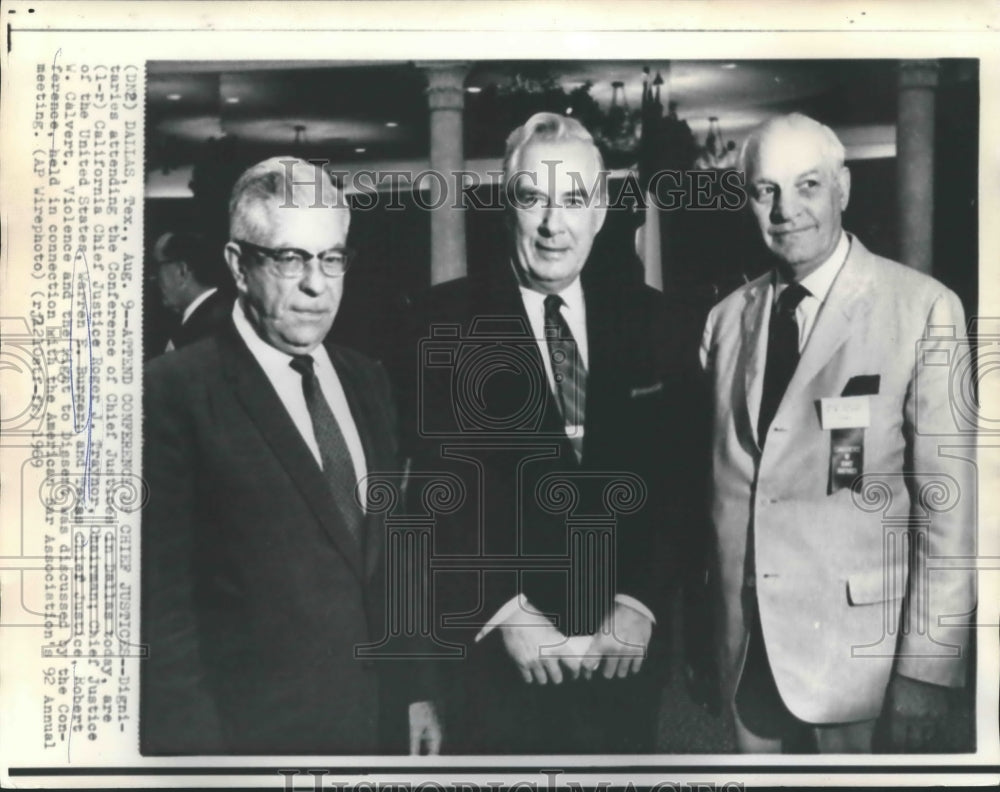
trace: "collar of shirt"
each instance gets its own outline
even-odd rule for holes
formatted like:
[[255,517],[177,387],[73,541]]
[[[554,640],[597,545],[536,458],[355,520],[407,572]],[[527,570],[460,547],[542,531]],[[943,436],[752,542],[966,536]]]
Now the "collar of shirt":
[[[589,351],[586,327],[586,313],[584,297],[580,278],[578,277],[559,294],[564,303],[561,312],[575,340],[579,354],[585,368],[589,369]],[[549,355],[545,340],[544,321],[544,302],[547,295],[519,285],[521,297],[534,336],[539,345],[551,385],[554,381],[552,377]]]
[[[232,314],[237,331],[264,372],[316,460],[322,466],[322,458],[302,389],[302,377],[290,365],[292,356],[272,346],[259,337],[244,313],[242,301],[237,299]],[[340,380],[325,347],[321,343],[310,354],[314,361],[314,369],[322,392],[334,415],[349,450],[357,479],[360,483],[362,503],[366,503],[366,461],[363,446]]]
[[[831,256],[815,270],[800,281],[801,285],[808,290],[809,295],[802,300],[796,310],[796,318],[799,328],[799,350],[802,351],[811,333],[821,308],[827,297],[837,276],[845,263],[850,251],[850,239],[843,229],[837,244]],[[788,285],[775,270],[773,282],[773,304]]]
[[187,322],[190,317],[198,307],[218,290],[217,288],[213,287],[199,294],[185,309],[182,315],[181,322],[182,325]]
[[[237,300],[234,305],[233,317],[237,330],[254,357],[265,371],[269,379],[291,380],[296,386],[300,388],[301,376],[290,367],[292,356],[280,350],[263,340],[256,332],[245,315],[241,300]],[[324,345],[320,344],[310,353],[314,361],[314,369],[319,378],[322,370],[334,370]]]

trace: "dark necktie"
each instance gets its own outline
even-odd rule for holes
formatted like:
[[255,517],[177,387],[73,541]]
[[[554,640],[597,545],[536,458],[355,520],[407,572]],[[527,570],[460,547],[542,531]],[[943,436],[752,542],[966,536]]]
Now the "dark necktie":
[[792,283],[783,290],[772,311],[770,321],[765,372],[758,426],[758,437],[762,448],[769,428],[799,361],[799,330],[794,311],[805,296],[809,295],[809,290],[797,283]]
[[580,356],[577,344],[560,310],[564,303],[560,296],[551,294],[546,296],[544,303],[545,333],[558,400],[564,423],[570,430],[569,439],[578,459],[582,459],[583,441],[581,434],[584,425],[586,400],[585,394],[587,373]]
[[314,370],[314,359],[308,355],[293,356],[290,366],[301,375],[303,392],[321,457],[323,471],[346,526],[357,541],[361,542],[364,515],[355,497],[356,475],[348,447],[338,424],[322,391]]

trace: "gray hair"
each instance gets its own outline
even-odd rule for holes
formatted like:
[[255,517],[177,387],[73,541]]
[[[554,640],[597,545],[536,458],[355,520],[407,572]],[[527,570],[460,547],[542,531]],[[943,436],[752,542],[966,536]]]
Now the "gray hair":
[[549,112],[539,112],[530,117],[524,124],[513,130],[507,138],[503,166],[505,190],[516,170],[522,150],[531,143],[538,142],[555,143],[572,141],[585,143],[590,146],[593,152],[598,172],[605,171],[603,158],[590,133],[577,119]]
[[844,166],[846,155],[845,148],[831,128],[802,113],[792,113],[787,115],[775,117],[766,121],[754,129],[744,141],[739,154],[739,169],[746,172],[750,162],[756,155],[762,140],[773,131],[783,129],[810,132],[817,136],[821,143],[824,158],[835,172]]
[[258,228],[259,212],[269,204],[284,208],[349,209],[342,192],[335,186],[329,175],[321,165],[290,156],[272,157],[252,166],[241,175],[234,185],[229,202],[230,238],[242,238],[248,235],[248,231]]

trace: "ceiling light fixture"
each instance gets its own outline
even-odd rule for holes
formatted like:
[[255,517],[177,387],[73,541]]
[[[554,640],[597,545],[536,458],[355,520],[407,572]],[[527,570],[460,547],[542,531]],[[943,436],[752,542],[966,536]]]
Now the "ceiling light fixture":
[[721,69],[732,70],[737,68],[737,64],[735,63],[725,63],[721,65]]
[[166,99],[170,101],[179,101],[182,97],[182,95],[177,93],[171,93],[166,96]]
[[478,86],[469,86],[465,89],[467,93],[476,94],[481,93],[482,88]]
[[229,104],[237,104],[240,102],[240,98],[235,96],[233,97],[227,97],[225,101]]
[[364,153],[366,152],[366,148],[362,147],[358,147],[353,150],[357,153]]
[[393,121],[389,121],[384,124],[388,128],[395,128],[399,126],[398,122]]

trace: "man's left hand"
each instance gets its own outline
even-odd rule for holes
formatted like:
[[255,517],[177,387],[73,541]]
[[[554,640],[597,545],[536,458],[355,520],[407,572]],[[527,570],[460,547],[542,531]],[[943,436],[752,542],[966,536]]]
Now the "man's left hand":
[[618,603],[610,614],[606,616],[598,632],[591,641],[581,665],[584,676],[588,680],[600,665],[604,678],[609,679],[615,677],[624,678],[630,674],[637,674],[641,668],[653,628],[653,621],[634,608]]
[[422,701],[409,704],[409,721],[410,755],[436,755],[440,753],[443,731],[437,714],[435,704],[431,701]]
[[895,673],[890,682],[888,693],[889,736],[892,750],[898,752],[924,751],[930,747],[937,731],[948,710],[948,688],[911,679]]

